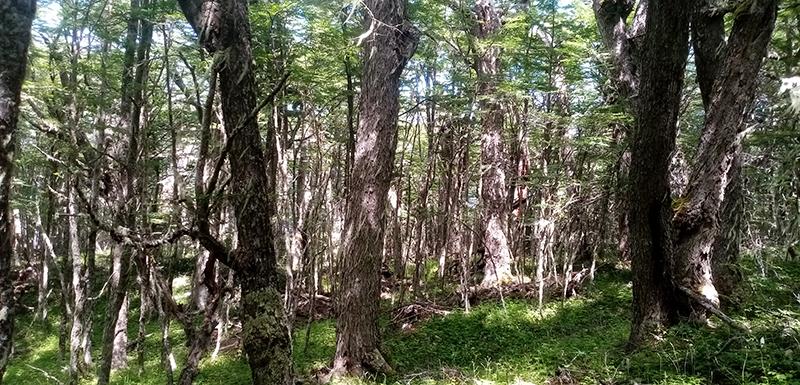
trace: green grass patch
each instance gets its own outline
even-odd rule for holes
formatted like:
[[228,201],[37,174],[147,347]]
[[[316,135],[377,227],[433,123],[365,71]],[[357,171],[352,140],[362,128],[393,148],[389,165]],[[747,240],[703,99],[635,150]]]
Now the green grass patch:
[[[422,323],[410,332],[396,330],[383,321],[384,349],[397,373],[392,376],[343,381],[339,384],[394,384],[415,385],[490,384],[544,384],[568,377],[582,384],[770,384],[779,385],[800,384],[800,304],[796,295],[800,292],[800,266],[784,264],[772,267],[764,276],[757,269],[747,268],[748,281],[743,285],[743,299],[731,313],[736,320],[749,326],[753,333],[743,334],[714,319],[708,328],[684,324],[673,328],[654,346],[631,353],[624,350],[630,326],[630,291],[629,274],[617,271],[604,272],[583,295],[564,301],[552,302],[539,309],[534,302],[514,301],[481,304],[468,313],[458,310]],[[53,384],[66,381],[66,362],[58,353],[58,311],[52,311],[48,323],[32,322],[29,314],[21,316],[17,324],[17,352],[5,376],[5,383],[22,385]],[[325,320],[295,325],[294,352],[296,371],[307,377],[329,364],[335,345],[335,321]],[[129,356],[130,368],[112,375],[112,384],[164,384],[165,378],[161,363],[158,325],[153,321],[147,327],[145,370],[139,374],[134,351]],[[233,385],[250,383],[249,367],[241,354],[235,351],[203,361],[196,384]],[[181,329],[173,323],[171,334],[179,372],[186,353]],[[131,311],[130,337],[134,339],[138,329],[136,312]],[[99,358],[100,328],[96,326],[94,358]],[[105,304],[99,304],[94,313],[103,314]],[[94,383],[94,377],[88,376],[83,383]],[[96,319],[94,325],[102,325],[102,319]]]

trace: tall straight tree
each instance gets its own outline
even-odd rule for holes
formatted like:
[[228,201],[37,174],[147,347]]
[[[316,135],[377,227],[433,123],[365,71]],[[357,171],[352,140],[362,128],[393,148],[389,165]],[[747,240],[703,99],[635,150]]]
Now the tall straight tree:
[[[152,24],[142,17],[142,10],[150,4],[150,0],[131,0],[124,47],[124,60],[120,96],[119,116],[127,137],[124,145],[119,151],[124,151],[125,163],[121,173],[117,204],[115,208],[115,220],[130,229],[136,228],[137,211],[142,193],[139,175],[140,140],[142,123],[142,96],[145,90],[147,68],[149,64],[146,58],[152,39]],[[111,369],[119,369],[127,365],[127,344],[128,286],[131,257],[134,252],[140,252],[118,238],[117,243],[112,251],[111,287],[105,325],[103,332],[102,359],[98,369],[98,385],[109,384]]]
[[[277,385],[293,383],[291,345],[288,324],[283,305],[283,280],[278,269],[270,222],[270,210],[267,174],[267,163],[257,122],[258,106],[256,98],[256,84],[252,66],[251,33],[246,0],[179,0],[180,7],[206,50],[215,54],[219,64],[219,83],[224,125],[228,140],[231,179],[229,188],[237,229],[238,247],[229,253],[220,242],[205,233],[200,241],[211,251],[211,258],[216,258],[235,270],[241,284],[242,298],[243,345],[250,366],[254,385]],[[213,180],[206,194],[213,195]]]
[[11,184],[13,175],[16,140],[15,133],[18,120],[21,89],[27,67],[27,52],[31,37],[31,25],[35,14],[36,0],[1,0],[0,5],[0,384],[3,377],[11,351],[14,315],[14,291],[12,280],[11,264],[13,256],[14,223],[10,211]]
[[674,290],[669,272],[672,251],[671,194],[669,180],[669,169],[676,138],[676,125],[680,107],[680,100],[688,51],[689,23],[693,0],[650,0],[646,15],[646,25],[641,55],[639,83],[639,97],[636,106],[636,126],[632,136],[632,153],[630,175],[630,206],[629,213],[630,247],[633,275],[633,319],[630,341],[631,345],[637,345],[646,340],[651,333],[667,326],[676,321],[676,308]]
[[480,108],[482,132],[481,141],[481,185],[483,241],[485,248],[486,261],[482,285],[490,286],[510,280],[512,275],[511,268],[512,257],[508,239],[508,220],[509,206],[508,202],[505,169],[505,156],[502,136],[504,120],[504,113],[497,93],[501,74],[500,47],[492,41],[501,28],[500,14],[491,0],[477,0],[473,12],[474,21],[473,34],[479,43],[473,65],[477,75],[477,96]]
[[359,110],[359,122],[345,215],[343,255],[341,259],[337,314],[337,340],[332,375],[339,375],[349,373],[359,375],[366,371],[391,371],[380,351],[380,340],[377,322],[379,312],[380,276],[385,224],[385,206],[392,176],[396,146],[401,74],[416,50],[419,33],[406,18],[406,0],[366,0],[365,31],[363,43],[363,69]]

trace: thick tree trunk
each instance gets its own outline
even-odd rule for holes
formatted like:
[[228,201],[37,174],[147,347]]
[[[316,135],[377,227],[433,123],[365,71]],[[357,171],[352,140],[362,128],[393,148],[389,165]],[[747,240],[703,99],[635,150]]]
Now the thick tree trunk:
[[282,294],[284,285],[282,276],[278,269],[272,234],[266,160],[256,119],[257,109],[255,77],[252,68],[251,36],[246,2],[242,0],[224,0],[217,2],[193,0],[179,0],[182,10],[207,50],[224,56],[225,60],[219,75],[224,124],[230,143],[230,163],[231,177],[230,192],[237,226],[238,246],[232,253],[230,263],[240,279],[242,291],[242,304],[243,342],[252,373],[253,383],[275,385],[292,383],[291,345],[288,324],[284,311]]
[[[677,208],[674,218],[675,238],[675,262],[673,274],[676,284],[697,294],[714,304],[719,305],[718,293],[713,283],[711,262],[713,245],[718,232],[719,218],[725,198],[725,192],[730,180],[730,170],[740,156],[741,144],[740,130],[744,123],[753,100],[758,82],[758,74],[765,56],[777,15],[777,0],[754,0],[752,6],[740,11],[735,19],[725,55],[714,81],[699,150],[696,156],[683,204]],[[685,301],[689,303],[692,317],[701,321],[705,319],[705,308],[691,309],[691,301]]]
[[500,14],[495,8],[492,0],[478,0],[474,9],[475,25],[473,29],[474,36],[484,44],[488,45],[475,59],[474,67],[478,77],[477,92],[480,107],[482,132],[481,143],[481,185],[483,237],[486,259],[482,285],[491,286],[509,282],[513,278],[511,268],[512,257],[508,239],[508,206],[505,167],[505,153],[503,143],[503,132],[504,114],[497,90],[501,75],[500,60],[500,48],[490,40],[497,35],[501,26]]
[[337,311],[337,341],[332,373],[336,375],[350,373],[359,375],[366,371],[391,371],[380,351],[380,341],[377,322],[379,311],[380,276],[385,224],[385,205],[392,177],[396,145],[400,78],[406,64],[416,50],[419,33],[406,19],[406,5],[404,0],[367,0],[365,22],[368,35],[363,43],[364,58],[361,102],[359,108],[359,121],[352,174],[349,185],[344,230],[342,265],[340,271]]
[[675,147],[675,135],[688,48],[689,22],[692,2],[688,0],[651,0],[648,7],[641,64],[639,97],[636,110],[637,123],[632,139],[632,145],[629,224],[633,279],[633,319],[630,342],[634,346],[648,340],[652,334],[658,332],[675,321],[674,289],[669,275],[670,257],[672,252],[671,209],[669,174],[671,154]]
[[13,223],[9,209],[14,165],[14,154],[16,147],[16,131],[20,105],[20,95],[27,64],[27,52],[31,37],[31,26],[35,13],[36,0],[10,0],[0,2],[0,383],[11,354],[15,304],[12,283],[14,278],[10,269],[13,256]]

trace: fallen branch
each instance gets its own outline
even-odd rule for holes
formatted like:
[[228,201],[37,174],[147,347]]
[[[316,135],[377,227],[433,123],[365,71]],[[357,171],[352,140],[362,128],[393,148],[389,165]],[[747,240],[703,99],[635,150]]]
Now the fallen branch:
[[41,373],[49,380],[51,380],[56,383],[60,385],[63,384],[58,378],[54,377],[44,370],[40,368],[33,366],[29,364],[25,364],[28,368],[32,369]]
[[679,289],[685,294],[695,301],[695,302],[708,311],[713,314],[726,323],[735,328],[746,333],[750,333],[750,329],[734,320],[725,314],[714,304],[706,298],[699,295],[685,286],[679,286]]

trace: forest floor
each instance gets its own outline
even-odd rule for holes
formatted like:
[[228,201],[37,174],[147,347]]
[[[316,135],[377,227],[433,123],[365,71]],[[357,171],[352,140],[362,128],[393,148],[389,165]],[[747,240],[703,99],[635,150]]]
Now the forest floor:
[[[601,272],[596,281],[581,294],[571,299],[552,301],[540,309],[534,302],[514,300],[480,304],[467,313],[457,309],[420,323],[410,330],[401,330],[386,319],[383,323],[385,352],[396,370],[396,375],[343,383],[354,384],[415,384],[424,385],[467,384],[475,385],[506,384],[513,385],[602,384],[800,384],[800,263],[773,266],[765,273],[749,271],[739,306],[730,312],[732,317],[750,328],[750,333],[740,332],[715,319],[707,326],[683,325],[673,328],[654,346],[634,352],[626,352],[625,345],[629,329],[631,292],[628,272],[614,270]],[[33,322],[30,315],[23,315],[17,322],[16,353],[5,376],[6,383],[11,385],[66,384],[66,361],[58,356],[58,314],[54,308],[47,323]],[[314,321],[307,330],[305,322],[297,322],[294,341],[296,371],[307,379],[328,363],[334,352],[335,333],[333,320]],[[129,354],[129,368],[112,376],[112,384],[165,384],[165,374],[160,362],[160,343],[157,322],[148,326],[143,373],[138,372],[136,351]],[[234,351],[203,361],[196,383],[204,385],[249,385],[249,368],[241,355]],[[173,322],[173,343],[179,371],[186,350],[182,343],[182,330]],[[135,337],[138,330],[135,314],[131,314],[130,335]],[[99,341],[99,327],[94,341]],[[94,325],[102,325],[101,318]]]

